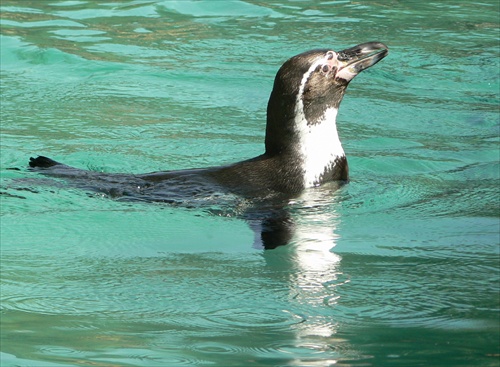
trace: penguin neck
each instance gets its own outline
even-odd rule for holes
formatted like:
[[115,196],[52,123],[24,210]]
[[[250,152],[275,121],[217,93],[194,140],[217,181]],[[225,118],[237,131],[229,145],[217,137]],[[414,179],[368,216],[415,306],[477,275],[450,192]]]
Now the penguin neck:
[[326,109],[321,119],[312,123],[307,122],[304,115],[298,109],[296,116],[296,126],[299,127],[297,132],[298,140],[298,144],[296,149],[303,174],[304,187],[312,187],[321,185],[324,182],[336,179],[347,179],[346,174],[339,172],[347,168],[340,165],[346,165],[346,160],[344,151],[339,138],[336,123],[336,118],[338,110],[335,106]]
[[305,188],[318,186],[327,181],[348,180],[348,169],[346,157],[337,130],[336,119],[338,107],[327,107],[321,117],[314,121],[307,121],[306,116],[303,111],[302,101],[296,101],[293,111],[283,115],[289,117],[289,120],[275,119],[269,119],[274,116],[269,112],[266,133],[266,157],[281,157],[293,167],[287,167],[287,171],[292,172],[295,179],[299,181],[301,187]]

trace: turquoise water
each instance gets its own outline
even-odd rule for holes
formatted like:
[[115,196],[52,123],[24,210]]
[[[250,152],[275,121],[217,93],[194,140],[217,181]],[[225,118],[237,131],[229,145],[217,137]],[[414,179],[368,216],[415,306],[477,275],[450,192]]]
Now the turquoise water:
[[[500,366],[499,143],[499,1],[266,1],[77,1],[3,0],[1,4],[1,366],[10,366],[492,366]],[[327,187],[307,191],[290,206],[298,228],[290,245],[266,252],[254,247],[254,234],[247,223],[221,208],[217,215],[202,209],[173,208],[163,204],[126,203],[54,183],[26,169],[28,158],[39,153],[78,167],[101,171],[136,173],[224,164],[259,155],[263,149],[265,108],[276,71],[287,58],[312,48],[341,49],[376,39],[390,47],[390,56],[352,81],[338,116],[340,135],[350,163],[351,182],[337,191]]]

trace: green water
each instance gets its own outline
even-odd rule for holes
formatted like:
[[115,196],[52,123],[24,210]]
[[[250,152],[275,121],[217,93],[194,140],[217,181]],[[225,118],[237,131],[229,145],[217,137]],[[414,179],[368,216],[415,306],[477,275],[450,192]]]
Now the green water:
[[[500,366],[499,154],[499,1],[213,1],[115,1],[1,0],[1,366]],[[157,204],[126,203],[48,182],[41,176],[26,170],[28,158],[40,153],[77,167],[108,172],[136,173],[224,164],[259,155],[263,149],[265,108],[276,70],[288,57],[313,48],[341,49],[374,39],[388,44],[390,56],[352,81],[337,118],[341,137],[350,165],[352,182],[334,193],[324,188],[308,191],[294,204],[298,233],[290,245],[269,251],[254,248],[254,232],[239,218]]]

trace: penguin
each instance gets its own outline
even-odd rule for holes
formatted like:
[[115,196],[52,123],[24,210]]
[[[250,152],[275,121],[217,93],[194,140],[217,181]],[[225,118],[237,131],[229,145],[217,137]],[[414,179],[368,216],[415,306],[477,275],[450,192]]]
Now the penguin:
[[365,43],[337,52],[327,49],[317,49],[302,53],[291,58],[283,64],[277,73],[267,107],[267,118],[264,153],[254,158],[224,166],[129,175],[92,172],[69,167],[44,156],[30,159],[29,166],[50,176],[94,180],[98,188],[100,180],[105,193],[107,188],[114,197],[119,190],[112,190],[112,186],[126,185],[128,180],[136,187],[148,188],[148,191],[154,191],[155,185],[160,190],[169,185],[182,186],[189,182],[202,187],[210,188],[210,192],[218,191],[231,193],[250,198],[280,195],[293,197],[308,188],[318,186],[331,181],[347,181],[349,177],[348,163],[337,130],[336,119],[339,107],[347,87],[352,79],[362,71],[382,60],[388,53],[388,47],[380,42]]
[[114,198],[152,202],[163,202],[187,206],[208,199],[212,203],[218,200],[227,204],[235,198],[254,202],[253,209],[245,211],[244,218],[250,221],[259,220],[262,228],[262,238],[272,238],[263,248],[274,248],[288,242],[293,232],[293,225],[285,208],[290,200],[300,195],[304,190],[334,182],[340,184],[347,182],[349,178],[349,170],[346,156],[337,131],[336,117],[347,87],[354,77],[364,70],[374,65],[388,55],[388,46],[379,42],[368,42],[337,52],[330,49],[316,49],[299,54],[288,59],[277,72],[267,107],[267,116],[264,153],[256,157],[224,166],[135,174],[106,173],[84,170],[65,165],[44,156],[29,159],[31,169],[52,177],[63,178],[78,187],[104,193]]

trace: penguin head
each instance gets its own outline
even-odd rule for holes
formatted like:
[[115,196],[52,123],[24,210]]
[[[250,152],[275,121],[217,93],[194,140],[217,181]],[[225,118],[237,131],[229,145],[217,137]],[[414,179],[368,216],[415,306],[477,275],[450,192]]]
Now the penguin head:
[[352,79],[362,71],[377,63],[388,54],[387,46],[379,42],[368,42],[338,52],[327,49],[319,49],[306,52],[295,56],[286,61],[278,71],[268,105],[267,114],[266,141],[266,153],[272,155],[295,147],[300,136],[300,132],[309,127],[323,123],[333,117],[333,124],[335,124],[335,116],[343,97],[346,88]]

